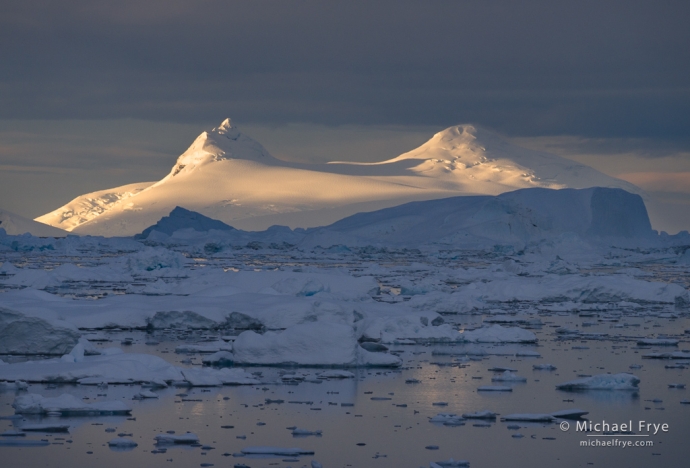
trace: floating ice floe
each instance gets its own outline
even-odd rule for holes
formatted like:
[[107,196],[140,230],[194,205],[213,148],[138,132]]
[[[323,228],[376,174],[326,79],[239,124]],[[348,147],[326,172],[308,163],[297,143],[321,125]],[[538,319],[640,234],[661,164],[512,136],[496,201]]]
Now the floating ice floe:
[[180,435],[170,434],[159,434],[154,438],[157,444],[194,444],[199,443],[199,439],[197,435],[193,433],[188,432]]
[[563,419],[579,419],[583,416],[589,413],[589,412],[578,409],[565,409],[567,410],[562,410],[550,413],[550,414],[556,418]]
[[381,343],[375,342],[371,342],[367,341],[361,342],[360,340],[360,346],[366,350],[372,352],[386,352],[390,349],[388,347]]
[[512,392],[513,388],[506,386],[498,386],[490,385],[488,386],[481,386],[477,388],[477,391],[484,392]]
[[159,395],[149,390],[143,390],[135,395],[134,395],[133,399],[139,400],[148,399],[154,399],[159,398]]
[[501,421],[512,421],[535,422],[552,422],[556,419],[553,415],[549,414],[541,413],[518,413],[516,414],[511,414],[501,417]]
[[290,433],[294,436],[319,436],[323,435],[321,430],[310,431],[312,430],[303,429],[295,427]]
[[663,339],[659,338],[655,339],[648,338],[646,339],[641,339],[637,341],[637,345],[642,346],[677,346],[680,340],[674,339]]
[[556,386],[557,389],[564,390],[638,390],[640,379],[634,375],[626,373],[621,373],[617,374],[602,374],[573,380]]
[[483,410],[485,411],[480,411],[472,413],[464,413],[463,412],[462,417],[468,419],[496,419],[497,415],[498,414],[487,410]]
[[430,468],[452,468],[469,467],[470,465],[469,461],[463,460],[455,460],[452,458],[444,461],[430,462]]
[[286,456],[314,455],[314,451],[299,449],[301,448],[288,448],[268,446],[253,446],[241,450],[241,453],[248,455],[263,455]]
[[132,410],[123,401],[109,401],[90,403],[85,403],[81,400],[70,394],[63,394],[58,397],[44,397],[38,394],[19,395],[15,400],[12,406],[17,414],[37,414],[58,413],[63,416],[84,415],[126,415],[130,414]]
[[540,364],[536,365],[533,365],[533,369],[535,370],[539,370],[552,371],[557,369],[556,366],[555,366],[551,364]]
[[132,448],[138,446],[136,442],[129,438],[122,437],[118,437],[108,441],[108,445],[112,447],[125,448]]
[[495,325],[487,327],[481,328],[471,331],[467,331],[461,335],[468,341],[478,343],[536,343],[537,339],[536,335],[530,331],[517,327],[503,327],[499,325]]
[[22,431],[29,432],[62,433],[69,432],[70,424],[48,423],[44,423],[42,424],[24,424],[21,428]]
[[438,414],[430,418],[428,422],[436,423],[440,423],[446,425],[460,425],[464,424],[464,418],[456,414],[452,413],[438,413]]
[[384,353],[372,353],[361,348],[357,342],[355,332],[351,326],[335,323],[314,322],[291,327],[280,333],[270,332],[260,335],[252,331],[246,331],[239,335],[233,344],[234,363],[241,365],[281,365],[367,367],[399,367],[402,361],[399,357]]
[[510,371],[506,371],[501,374],[494,377],[492,377],[492,382],[525,382],[528,380],[524,377],[522,377]]
[[353,378],[356,376],[352,372],[343,370],[328,370],[317,374],[317,379],[346,379]]
[[683,350],[684,351],[666,352],[650,353],[642,355],[642,358],[653,359],[690,359],[690,352]]

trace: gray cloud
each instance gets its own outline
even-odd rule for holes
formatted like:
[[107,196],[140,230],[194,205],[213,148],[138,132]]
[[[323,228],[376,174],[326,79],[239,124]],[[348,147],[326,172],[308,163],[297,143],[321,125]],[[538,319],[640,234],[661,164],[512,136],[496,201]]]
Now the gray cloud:
[[688,2],[583,1],[579,2],[526,1],[336,2],[290,1],[199,1],[95,2],[67,1],[29,1],[0,6],[0,53],[3,58],[0,79],[0,118],[132,118],[203,123],[230,115],[258,124],[297,122],[343,124],[449,125],[464,121],[478,122],[512,135],[579,134],[591,136],[647,136],[673,138],[684,135],[690,121],[690,28],[684,23],[690,11]]

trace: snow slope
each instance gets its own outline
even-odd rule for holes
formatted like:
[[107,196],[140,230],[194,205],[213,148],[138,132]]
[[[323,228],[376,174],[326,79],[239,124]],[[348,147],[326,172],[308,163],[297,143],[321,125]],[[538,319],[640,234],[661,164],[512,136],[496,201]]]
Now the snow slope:
[[40,222],[25,218],[10,212],[0,209],[0,229],[4,229],[8,235],[19,235],[27,233],[37,237],[64,237],[68,234],[65,230]]
[[415,200],[437,199],[458,195],[487,194],[494,195],[521,188],[579,188],[596,186],[619,187],[634,192],[640,191],[629,183],[609,177],[591,168],[562,158],[517,147],[486,130],[470,125],[455,126],[438,133],[421,147],[390,160],[377,163],[296,164],[275,159],[258,143],[242,133],[227,119],[218,128],[202,133],[178,159],[168,175],[157,183],[134,184],[81,196],[64,206],[36,220],[80,234],[112,236],[127,236],[139,233],[159,220],[178,205],[241,229],[260,230],[279,223],[293,227],[310,227],[329,224],[352,214],[384,208]]

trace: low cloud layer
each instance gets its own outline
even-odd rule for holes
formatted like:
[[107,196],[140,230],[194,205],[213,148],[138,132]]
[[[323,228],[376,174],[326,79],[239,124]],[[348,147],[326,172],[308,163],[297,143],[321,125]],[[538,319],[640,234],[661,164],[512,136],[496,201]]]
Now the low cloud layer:
[[576,2],[528,1],[337,2],[293,1],[244,2],[205,0],[190,2],[165,0],[110,2],[64,0],[59,2],[29,0],[0,5],[0,50],[3,72],[0,76],[0,119],[129,118],[201,123],[219,119],[229,113],[246,122],[266,125],[299,122],[335,125],[428,125],[445,126],[468,121],[483,124],[513,136],[560,134],[610,137],[623,136],[681,137],[685,134],[690,118],[690,30],[686,23],[690,10],[688,2],[670,1],[660,3],[601,0]]

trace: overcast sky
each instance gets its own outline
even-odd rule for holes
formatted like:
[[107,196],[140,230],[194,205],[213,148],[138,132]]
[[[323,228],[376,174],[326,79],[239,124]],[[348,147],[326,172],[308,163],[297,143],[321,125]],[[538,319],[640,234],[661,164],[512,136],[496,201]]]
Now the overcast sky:
[[51,210],[82,193],[132,182],[160,179],[198,133],[229,117],[278,157],[299,160],[383,160],[424,142],[436,131],[458,123],[471,122],[489,127],[527,146],[542,148],[589,163],[611,175],[627,177],[664,202],[672,214],[654,224],[672,230],[690,226],[690,1],[413,1],[205,1],[146,0],[112,2],[23,0],[0,2],[0,207],[32,218]]

